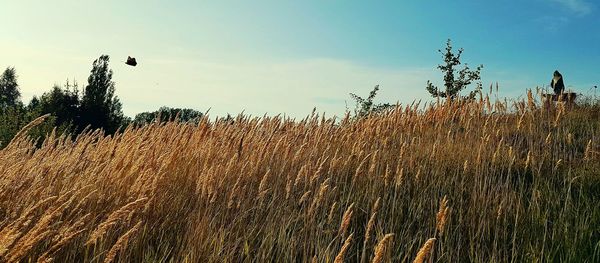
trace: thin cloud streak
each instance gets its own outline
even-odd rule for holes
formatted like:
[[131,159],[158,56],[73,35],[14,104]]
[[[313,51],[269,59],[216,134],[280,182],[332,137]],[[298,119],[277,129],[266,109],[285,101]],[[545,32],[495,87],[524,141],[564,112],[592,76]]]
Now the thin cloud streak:
[[593,5],[588,2],[584,0],[550,0],[550,1],[561,5],[566,8],[571,12],[577,15],[582,16],[588,15],[592,13],[593,9]]
[[568,25],[570,21],[568,17],[564,17],[543,16],[536,19],[533,21],[536,23],[541,27],[547,32],[554,34],[558,33],[559,32]]

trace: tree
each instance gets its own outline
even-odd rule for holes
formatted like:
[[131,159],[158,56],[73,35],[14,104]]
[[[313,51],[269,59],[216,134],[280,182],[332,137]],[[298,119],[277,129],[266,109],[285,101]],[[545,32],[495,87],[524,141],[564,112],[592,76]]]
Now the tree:
[[161,124],[162,123],[170,121],[175,121],[197,123],[199,119],[203,116],[203,113],[192,109],[169,108],[169,107],[164,106],[159,108],[159,110],[152,112],[143,112],[136,115],[133,122],[137,125],[143,125],[155,122],[160,120]]
[[57,85],[54,86],[51,91],[43,94],[39,99],[35,97],[32,99],[28,107],[31,112],[35,111],[40,116],[44,114],[49,113],[56,118],[56,125],[59,126],[67,126],[66,127],[74,125],[79,121],[79,104],[78,87],[77,83],[71,84],[67,81],[63,89]]
[[17,76],[14,67],[8,67],[3,73],[0,77],[0,108],[5,109],[8,107],[13,107],[21,104],[20,97],[21,96],[18,85],[17,80]]
[[[18,105],[0,110],[0,149],[4,148],[22,128],[36,118],[40,116],[39,112],[35,111],[30,111],[30,107],[23,107],[22,103],[18,101]],[[54,128],[55,119],[52,115],[43,123],[31,129],[28,133],[31,138],[38,141],[37,146],[41,145],[46,135],[50,134]],[[30,105],[36,103],[34,99]],[[61,128],[59,127],[58,131],[61,132]]]
[[[465,63],[463,68],[459,70],[455,68],[462,64],[460,60],[464,50],[461,47],[455,55],[452,50],[451,40],[449,38],[446,45],[445,53],[440,50],[438,50],[443,56],[445,65],[438,65],[438,67],[444,74],[444,81],[445,91],[441,91],[429,81],[427,81],[426,89],[433,97],[450,98],[448,99],[453,100],[460,96],[460,92],[473,82],[480,80],[480,72],[484,65],[479,65],[475,70],[471,70],[467,64]],[[478,82],[475,90],[470,92],[470,94],[464,98],[474,98],[477,93],[481,90],[481,82]],[[455,71],[458,71],[458,79],[455,75]]]
[[83,92],[83,96],[81,100],[79,128],[85,128],[88,124],[93,129],[102,128],[108,133],[114,133],[122,125],[124,118],[121,102],[115,94],[115,84],[112,80],[113,71],[109,69],[109,55],[103,55],[93,62],[91,73],[88,79],[88,83]]
[[360,118],[365,117],[372,113],[382,112],[395,106],[387,103],[379,104],[374,104],[373,100],[377,94],[380,85],[376,85],[373,90],[369,94],[369,96],[365,99],[353,93],[350,93],[350,96],[355,100],[356,104],[355,111],[354,109],[355,116]]

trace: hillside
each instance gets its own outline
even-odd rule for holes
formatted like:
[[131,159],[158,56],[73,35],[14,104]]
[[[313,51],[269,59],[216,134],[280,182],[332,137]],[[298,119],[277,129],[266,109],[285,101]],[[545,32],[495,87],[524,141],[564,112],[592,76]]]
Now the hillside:
[[0,152],[0,262],[45,262],[329,262],[341,260],[347,262],[409,262],[433,257],[435,262],[525,262],[534,261],[599,262],[600,257],[600,107],[597,103],[568,107],[541,108],[531,95],[528,101],[491,103],[489,99],[468,103],[399,106],[390,112],[361,118],[327,119],[314,115],[298,121],[276,117],[255,118],[241,115],[233,120],[211,121],[205,116],[197,125],[173,122],[128,129],[113,136],[103,136],[101,132],[87,132],[72,140],[66,135],[50,135],[39,149],[25,131],[44,118],[36,120]]

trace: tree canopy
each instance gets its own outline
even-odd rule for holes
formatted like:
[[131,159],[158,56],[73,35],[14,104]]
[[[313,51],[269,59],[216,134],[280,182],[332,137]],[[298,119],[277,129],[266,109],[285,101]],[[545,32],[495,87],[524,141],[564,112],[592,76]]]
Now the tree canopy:
[[78,124],[80,120],[79,115],[79,98],[77,86],[76,84],[72,85],[67,82],[63,88],[58,85],[54,85],[51,91],[44,93],[40,98],[34,97],[28,106],[30,111],[36,111],[41,115],[49,113],[56,118],[56,125],[59,126],[64,125],[69,126],[73,126]]
[[[461,56],[464,50],[461,47],[456,54],[453,51],[451,40],[447,39],[445,52],[438,50],[443,56],[444,64],[437,67],[444,75],[444,86],[445,90],[439,90],[437,86],[434,85],[428,80],[426,88],[429,93],[434,97],[448,98],[452,100],[460,96],[460,92],[475,81],[480,80],[480,72],[484,65],[479,65],[475,70],[471,70],[468,64],[464,63],[464,67],[459,70],[456,67],[462,64],[461,60]],[[477,83],[477,88],[464,98],[473,98],[481,88],[481,83]],[[454,75],[458,72],[458,76]]]
[[20,95],[19,86],[17,80],[16,70],[12,67],[8,67],[2,74],[0,77],[0,108],[5,109],[8,107],[12,107],[17,105],[21,102],[20,99],[21,93]]
[[115,84],[112,80],[113,71],[109,67],[109,61],[110,59],[108,55],[102,55],[93,62],[91,73],[88,79],[88,83],[83,92],[83,97],[81,98],[80,115],[80,124],[79,129],[84,129],[83,125],[88,125],[93,129],[102,128],[108,133],[114,133],[122,124],[125,118],[122,111],[122,105],[115,93]]
[[142,125],[151,123],[159,121],[162,122],[172,121],[189,122],[196,123],[204,114],[200,112],[192,109],[183,108],[185,109],[175,108],[171,108],[164,106],[155,111],[151,112],[143,112],[136,115],[133,122],[137,125]]

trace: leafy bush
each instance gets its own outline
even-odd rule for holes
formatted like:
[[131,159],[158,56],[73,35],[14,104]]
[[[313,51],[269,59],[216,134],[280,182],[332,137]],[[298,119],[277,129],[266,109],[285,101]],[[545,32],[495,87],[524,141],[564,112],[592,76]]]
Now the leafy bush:
[[[463,68],[457,72],[458,76],[455,75],[456,67],[462,64],[461,60],[461,56],[464,50],[462,48],[458,50],[458,54],[454,54],[452,50],[451,40],[449,38],[446,44],[445,53],[440,50],[437,50],[442,54],[445,65],[438,65],[438,69],[444,74],[444,84],[445,90],[439,90],[437,86],[433,85],[429,80],[427,83],[426,90],[434,97],[446,98],[453,100],[460,96],[460,92],[465,89],[472,83],[481,79],[480,74],[483,65],[478,66],[475,70],[471,70],[466,63]],[[466,99],[473,99],[477,93],[482,89],[481,82],[478,82],[475,90],[470,92]]]

